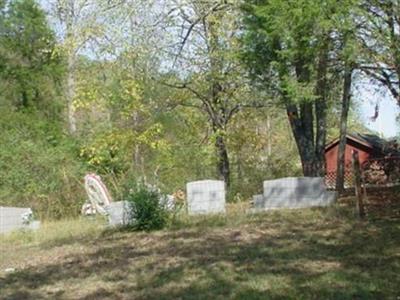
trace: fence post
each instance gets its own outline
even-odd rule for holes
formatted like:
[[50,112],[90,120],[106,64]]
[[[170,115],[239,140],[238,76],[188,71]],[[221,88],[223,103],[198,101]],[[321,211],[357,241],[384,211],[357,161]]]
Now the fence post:
[[359,157],[358,153],[357,151],[353,151],[352,156],[352,161],[354,176],[354,182],[356,198],[356,208],[357,214],[359,218],[363,218],[365,215],[363,199],[363,192],[362,188],[361,171]]

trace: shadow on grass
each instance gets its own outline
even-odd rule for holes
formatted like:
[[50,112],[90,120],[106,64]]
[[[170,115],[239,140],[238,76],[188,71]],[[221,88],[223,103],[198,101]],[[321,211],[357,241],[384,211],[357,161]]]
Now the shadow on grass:
[[208,228],[203,226],[181,230],[134,234],[126,233],[110,233],[92,243],[83,246],[92,248],[86,253],[82,254],[78,251],[72,255],[13,273],[0,279],[3,299],[46,299],[50,298],[85,299],[286,299],[373,299],[396,298],[400,293],[398,289],[400,285],[400,222],[395,220],[384,220],[373,223],[321,218],[309,218],[300,212],[293,212],[294,217],[284,219],[274,215],[260,215],[249,224],[235,227]]

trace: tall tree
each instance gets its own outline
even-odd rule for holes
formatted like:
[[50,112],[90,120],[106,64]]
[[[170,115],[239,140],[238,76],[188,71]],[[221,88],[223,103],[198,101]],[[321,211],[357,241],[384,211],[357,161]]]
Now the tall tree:
[[[6,13],[5,8],[6,0],[0,0],[0,41],[2,41],[0,44],[0,74],[4,73],[6,62],[6,57],[5,59],[6,54],[6,50],[5,49],[3,40],[5,35],[5,23]],[[1,97],[1,93],[0,91],[0,95]]]
[[334,11],[333,3],[322,5],[312,0],[303,0],[292,3],[274,0],[275,1],[247,1],[244,7],[246,31],[244,39],[246,49],[245,60],[255,78],[263,83],[265,88],[278,90],[281,101],[286,108],[293,135],[296,141],[302,164],[304,176],[318,176],[323,175],[325,162],[324,153],[326,134],[327,97],[329,88],[328,81],[328,71],[330,60],[329,53],[332,47],[332,25],[329,21]]
[[[358,18],[350,18],[343,22],[339,31],[339,37],[338,39],[340,43],[339,60],[339,67],[343,83],[342,91],[341,114],[339,127],[340,129],[339,144],[337,160],[336,189],[341,194],[344,190],[345,173],[346,169],[345,161],[345,155],[347,136],[348,118],[351,105],[353,76],[357,63],[358,65],[359,44],[356,38],[356,33],[359,26],[354,20]],[[348,12],[351,17],[355,12],[355,6],[349,6]]]
[[153,16],[158,14],[156,9],[153,13],[153,4],[154,0],[112,0],[108,1],[90,0],[51,0],[51,14],[55,22],[59,27],[59,33],[62,39],[62,47],[67,59],[67,76],[65,84],[65,95],[67,107],[68,127],[70,133],[75,135],[78,125],[76,110],[74,106],[74,100],[76,97],[76,88],[80,79],[76,77],[78,70],[79,56],[88,56],[92,59],[102,60],[105,59],[116,59],[121,52],[126,51],[127,47],[134,39],[135,43],[135,51],[139,52],[142,41],[152,40],[152,32],[149,30],[150,26],[146,23],[154,21]]
[[340,129],[339,144],[337,162],[336,186],[336,190],[341,194],[344,190],[345,168],[345,150],[346,148],[347,134],[348,116],[350,108],[351,100],[351,95],[352,77],[353,71],[352,67],[348,62],[346,64],[344,72],[343,89],[342,102],[340,124]]
[[56,22],[59,26],[60,31],[59,33],[62,38],[62,45],[63,51],[66,57],[67,64],[65,88],[65,94],[67,110],[68,128],[70,134],[75,134],[77,130],[77,119],[74,105],[74,101],[76,94],[76,90],[77,80],[76,76],[78,60],[79,55],[85,52],[93,54],[88,48],[89,44],[99,38],[103,38],[106,24],[108,19],[107,13],[111,10],[117,7],[125,1],[121,0],[106,1],[88,0],[52,0],[49,5],[51,6],[51,13]]
[[338,97],[336,86],[338,74],[343,74],[343,68],[340,69],[343,47],[337,47],[341,44],[342,32],[348,26],[349,21],[353,16],[349,13],[355,2],[351,0],[342,1],[339,7],[337,1],[329,0],[320,1],[312,0],[303,0],[291,2],[275,0],[265,1],[247,0],[243,6],[245,27],[243,40],[245,49],[244,58],[255,81],[261,83],[266,90],[278,91],[279,102],[285,107],[302,163],[303,175],[308,176],[323,176],[325,172],[325,145],[326,141],[328,104],[330,99]]
[[360,67],[365,73],[387,89],[400,106],[400,12],[400,0],[364,0],[361,5],[365,12],[360,17],[365,21],[359,31],[359,37],[363,46],[364,62]]
[[3,15],[1,23],[0,41],[1,47],[0,52],[1,56],[0,61],[0,65],[1,69],[0,76],[3,81],[7,82],[7,98],[11,99],[18,108],[27,108],[40,105],[45,99],[44,94],[48,91],[51,93],[56,90],[55,81],[60,78],[61,68],[61,61],[55,50],[55,35],[49,27],[47,23],[45,14],[36,3],[34,0],[22,0],[8,3],[2,11]]
[[217,157],[217,173],[229,188],[231,171],[229,154],[227,146],[228,132],[227,128],[234,115],[244,108],[249,107],[257,107],[258,103],[249,97],[248,92],[249,87],[246,82],[243,69],[237,55],[239,26],[237,10],[235,6],[227,1],[213,1],[207,2],[188,1],[179,3],[177,7],[177,20],[180,24],[180,40],[174,54],[173,72],[175,80],[163,83],[171,87],[181,89],[186,92],[182,101],[176,104],[196,108],[207,117],[209,126],[213,133],[212,137],[215,146]]
[[96,11],[93,7],[93,1],[89,0],[56,0],[53,4],[53,13],[58,20],[63,30],[63,46],[67,64],[65,90],[65,94],[67,110],[68,130],[70,134],[75,134],[77,129],[77,122],[73,103],[74,101],[76,90],[76,65],[79,52],[85,45],[90,35],[90,30],[95,24],[95,17]]

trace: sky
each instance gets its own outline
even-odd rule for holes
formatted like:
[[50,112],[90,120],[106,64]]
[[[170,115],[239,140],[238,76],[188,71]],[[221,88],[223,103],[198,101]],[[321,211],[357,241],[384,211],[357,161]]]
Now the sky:
[[[378,87],[371,82],[365,81],[367,82],[358,83],[356,87],[353,88],[353,100],[362,122],[369,128],[383,137],[389,138],[397,136],[400,136],[400,122],[396,121],[396,117],[400,116],[400,107],[385,89]],[[49,0],[39,0],[39,2],[45,10],[49,10],[50,6]],[[370,119],[375,113],[375,107],[378,103],[379,107],[379,115],[375,122]],[[59,33],[61,29],[56,27],[55,31]],[[359,77],[360,81],[359,82],[363,81],[363,79]]]
[[[359,113],[363,123],[370,129],[378,133],[383,137],[388,138],[394,137],[400,135],[400,122],[396,122],[396,117],[400,115],[400,107],[392,97],[382,88],[378,88],[371,83],[369,83],[358,90],[354,92],[355,103],[359,108]],[[375,107],[377,103],[379,106],[379,112],[377,120],[372,122],[371,118],[375,113]]]

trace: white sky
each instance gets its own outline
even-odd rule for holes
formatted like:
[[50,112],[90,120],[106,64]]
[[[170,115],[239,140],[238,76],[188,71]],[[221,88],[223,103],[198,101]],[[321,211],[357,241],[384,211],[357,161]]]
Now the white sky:
[[[396,117],[400,115],[400,107],[390,95],[382,89],[378,89],[373,84],[369,84],[359,91],[355,92],[355,102],[360,108],[360,113],[363,123],[369,128],[377,132],[387,138],[398,136],[400,135],[400,122],[396,122]],[[374,123],[371,118],[375,113],[375,107],[378,102],[379,104],[379,114],[377,119]]]
[[[384,88],[380,88],[370,82],[364,82],[352,91],[354,96],[353,101],[358,109],[361,120],[367,127],[385,137],[390,138],[388,137],[400,136],[400,122],[396,122],[396,117],[400,115],[400,107],[386,91]],[[54,1],[50,0],[39,0],[39,2],[46,11]],[[379,104],[379,116],[375,122],[371,121],[371,117],[375,114],[375,107],[378,102]],[[61,28],[54,28],[57,32]]]

